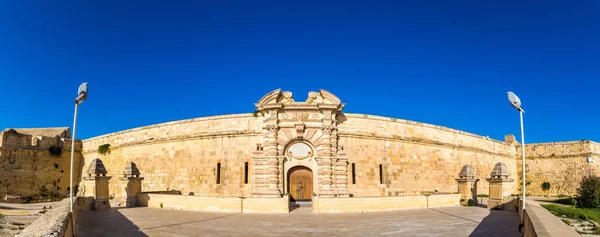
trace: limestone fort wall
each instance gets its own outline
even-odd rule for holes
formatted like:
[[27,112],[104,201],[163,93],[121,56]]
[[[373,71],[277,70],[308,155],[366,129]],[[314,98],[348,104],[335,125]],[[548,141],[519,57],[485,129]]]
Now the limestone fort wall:
[[[137,128],[109,134],[89,139],[83,141],[84,172],[93,158],[100,158],[104,163],[109,175],[114,176],[110,181],[110,194],[121,195],[125,186],[118,181],[128,160],[135,163],[145,179],[142,183],[142,191],[151,191],[180,190],[186,195],[191,193],[200,196],[221,196],[225,197],[250,195],[252,175],[249,171],[248,185],[244,183],[244,162],[248,162],[251,170],[251,155],[256,143],[260,143],[261,127],[261,121],[250,114],[231,115],[207,117],[177,121]],[[98,154],[98,146],[110,143],[110,152],[104,155]],[[221,163],[221,184],[216,184],[216,173],[217,163]]]
[[[557,196],[561,195],[570,196],[575,195],[580,182],[583,176],[592,175],[600,175],[600,168],[598,162],[600,162],[600,144],[589,141],[574,141],[570,142],[560,142],[546,143],[526,144],[526,169],[527,195],[540,195]],[[517,146],[518,155],[517,162],[517,169],[519,174],[522,172],[521,146]],[[550,184],[550,190],[543,190],[542,185],[545,181]],[[594,162],[590,164],[587,161],[587,157],[593,158]],[[517,192],[521,192],[520,184]]]
[[[35,136],[4,131],[0,135],[0,196],[4,197],[6,195],[19,196],[23,199],[29,198],[36,199],[48,199],[53,196],[58,197],[63,197],[68,195],[69,191],[69,182],[71,139],[67,138],[39,136]],[[74,161],[74,166],[79,167],[82,165],[81,160],[81,141],[76,141]],[[50,146],[58,146],[62,147],[62,152],[60,156],[52,156],[49,151]],[[76,184],[77,178],[81,175],[76,167],[74,171],[75,183]]]
[[[509,144],[484,137],[449,128],[411,121],[370,115],[344,113],[345,117],[339,125],[340,144],[345,144],[351,173],[351,163],[355,163],[356,175],[355,180],[357,184],[352,184],[352,178],[350,173],[348,184],[349,192],[357,196],[386,196],[415,195],[425,191],[454,192],[458,191],[455,179],[463,166],[468,164],[472,165],[480,182],[478,182],[478,194],[488,194],[488,182],[484,179],[489,177],[491,171],[497,162],[505,163],[516,180],[516,172],[515,147]],[[379,182],[379,164],[383,166],[383,185]]]
[[[110,193],[119,196],[124,188],[118,178],[121,174],[127,161],[135,162],[144,178],[143,191],[181,190],[184,195],[191,194],[202,196],[251,196],[253,178],[251,156],[257,144],[263,144],[262,118],[247,114],[236,114],[183,120],[137,128],[109,134],[89,139],[83,141],[84,173],[92,159],[101,158],[110,174],[114,177],[110,180]],[[448,128],[404,120],[368,115],[344,113],[338,125],[339,144],[344,146],[348,157],[348,186],[350,193],[357,197],[417,195],[422,191],[457,192],[456,178],[462,166],[472,164],[480,179],[478,193],[487,193],[487,184],[485,180],[497,162],[504,162],[516,175],[516,150],[514,145]],[[110,152],[103,155],[96,153],[101,144],[110,144]],[[221,163],[222,175],[220,184],[216,183],[216,163]],[[244,161],[249,163],[249,173],[248,184],[244,183]],[[379,183],[379,163],[384,167],[384,184]],[[355,163],[356,184],[352,184],[351,163]]]

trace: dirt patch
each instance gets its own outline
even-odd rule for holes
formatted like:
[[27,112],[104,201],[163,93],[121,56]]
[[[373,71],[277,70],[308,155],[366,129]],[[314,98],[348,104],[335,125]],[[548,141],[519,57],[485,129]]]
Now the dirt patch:
[[0,237],[11,237],[21,233],[23,229],[24,229],[41,216],[38,214],[28,214],[24,215],[6,215],[0,218]]
[[41,215],[51,210],[65,205],[65,202],[53,202],[51,203],[39,203],[29,204],[7,203],[0,203],[0,214],[4,215],[0,219],[0,237],[11,237],[19,234],[32,223],[39,219]]

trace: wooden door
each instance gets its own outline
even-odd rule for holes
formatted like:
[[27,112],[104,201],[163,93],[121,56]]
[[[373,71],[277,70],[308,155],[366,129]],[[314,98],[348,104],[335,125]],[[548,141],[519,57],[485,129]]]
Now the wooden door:
[[292,200],[299,201],[309,201],[312,199],[313,187],[313,175],[311,170],[305,167],[299,166],[290,169],[288,179],[288,184],[289,190],[288,190]]

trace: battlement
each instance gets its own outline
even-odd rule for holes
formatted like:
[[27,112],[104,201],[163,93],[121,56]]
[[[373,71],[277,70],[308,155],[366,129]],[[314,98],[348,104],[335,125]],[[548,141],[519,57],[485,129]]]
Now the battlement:
[[[525,148],[526,158],[552,158],[579,156],[600,155],[600,144],[592,141],[586,140],[582,140],[578,141],[554,142],[540,143],[526,144]],[[521,151],[521,146],[517,147],[519,154]]]
[[[62,132],[59,128],[55,128],[56,133],[51,132],[52,129],[6,129],[0,133],[0,147],[6,149],[33,149],[46,150],[54,146],[61,147],[63,151],[69,152],[71,149],[71,144],[72,140],[69,135],[69,128],[63,128]],[[75,140],[75,151],[81,151],[82,144],[81,140]],[[31,134],[20,133],[22,132],[30,132]]]

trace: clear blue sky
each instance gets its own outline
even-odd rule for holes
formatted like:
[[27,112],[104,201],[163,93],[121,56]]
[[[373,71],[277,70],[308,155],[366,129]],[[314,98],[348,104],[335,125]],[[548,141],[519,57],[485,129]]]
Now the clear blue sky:
[[253,104],[269,91],[279,88],[293,92],[296,100],[305,100],[309,91],[323,88],[339,96],[347,105],[344,111],[394,117],[446,126],[502,140],[505,133],[519,134],[519,114],[507,103],[506,92],[512,90],[520,96],[525,110],[526,143],[588,139],[600,142],[600,68],[600,1],[365,1],[361,3],[318,1],[313,2],[201,1],[24,1],[0,2],[0,127],[27,127],[72,126],[73,104],[78,84],[89,81],[89,99],[80,108],[78,138],[86,138],[145,125],[204,116],[251,112],[255,110]]

